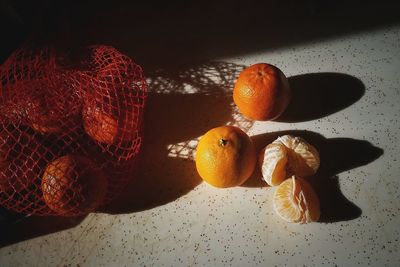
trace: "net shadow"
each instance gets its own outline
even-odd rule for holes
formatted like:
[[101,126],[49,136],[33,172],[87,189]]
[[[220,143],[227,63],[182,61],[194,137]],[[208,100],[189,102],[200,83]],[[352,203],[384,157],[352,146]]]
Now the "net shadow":
[[108,213],[126,213],[148,209],[163,205],[175,200],[186,194],[202,182],[197,173],[193,159],[198,139],[203,134],[212,128],[227,124],[239,126],[246,131],[254,124],[240,116],[232,101],[232,90],[233,84],[238,74],[244,66],[222,62],[211,62],[192,66],[187,66],[171,71],[158,71],[149,74],[149,86],[150,90],[145,117],[145,128],[143,149],[135,170],[132,174],[134,177],[132,182],[121,197],[103,210]]

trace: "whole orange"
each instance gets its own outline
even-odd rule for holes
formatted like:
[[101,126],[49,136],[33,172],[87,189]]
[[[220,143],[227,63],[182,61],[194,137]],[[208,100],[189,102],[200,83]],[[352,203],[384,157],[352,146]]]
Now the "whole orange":
[[50,209],[60,215],[76,215],[86,213],[93,211],[102,204],[107,191],[107,179],[101,170],[90,160],[84,156],[72,155],[68,155],[59,158],[49,163],[45,170],[42,180],[41,185],[45,202]]
[[51,90],[47,88],[43,89],[41,83],[37,84],[33,84],[33,89],[26,98],[23,109],[29,125],[36,131],[42,134],[57,134],[62,133],[64,128],[68,129],[79,124],[77,119],[78,119],[81,108],[78,100],[71,88],[65,88],[63,87],[51,89]]
[[262,121],[275,119],[281,115],[287,107],[290,101],[291,93],[288,80],[280,69],[272,65],[264,63],[258,63],[244,69],[240,74],[235,84],[233,92],[233,98],[241,113],[246,117],[253,120],[262,120]]
[[256,154],[254,146],[248,135],[239,128],[232,126],[222,126],[210,130],[205,135],[201,137],[197,147],[195,160],[197,170],[201,178],[209,184],[221,188],[231,187],[240,185],[246,181],[253,172],[256,162]]
[[136,118],[136,114],[132,111],[123,111],[118,117],[111,114],[111,112],[106,112],[101,109],[95,105],[90,104],[84,106],[83,111],[83,125],[86,132],[91,138],[98,142],[106,144],[111,144],[119,142],[128,142],[134,140],[136,136],[138,129]]
[[117,119],[112,116],[93,106],[85,106],[83,112],[83,122],[84,128],[87,134],[93,139],[101,143],[111,144],[115,142],[118,132],[118,123]]

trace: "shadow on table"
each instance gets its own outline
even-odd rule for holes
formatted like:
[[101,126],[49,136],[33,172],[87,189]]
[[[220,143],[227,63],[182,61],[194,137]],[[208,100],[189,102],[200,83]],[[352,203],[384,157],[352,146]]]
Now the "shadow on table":
[[[382,149],[374,146],[367,141],[348,138],[326,138],[319,134],[314,132],[301,130],[290,130],[264,134],[252,137],[258,152],[259,151],[278,137],[287,134],[302,137],[316,147],[320,154],[321,162],[320,168],[314,176],[308,178],[319,196],[321,207],[321,222],[333,222],[351,220],[360,216],[362,212],[361,209],[349,200],[341,193],[338,174],[368,164],[379,158],[383,153]],[[260,169],[242,186],[253,187],[268,186],[261,178]]]
[[[148,75],[150,91],[145,114],[145,130],[142,150],[135,169],[132,174],[132,181],[121,195],[99,212],[114,214],[129,213],[153,208],[173,201],[186,194],[197,186],[202,181],[197,173],[193,159],[193,154],[197,144],[195,139],[211,128],[226,124],[233,124],[247,130],[252,126],[252,122],[242,118],[233,104],[231,90],[235,78],[244,66],[222,62],[208,62],[189,66],[185,66],[172,70],[159,70]],[[85,217],[27,217],[9,214],[10,221],[2,223],[0,247],[2,247],[29,239],[74,227],[82,221]]]
[[363,83],[358,79],[347,74],[339,73],[310,73],[288,77],[292,93],[292,98],[287,110],[275,121],[284,122],[299,122],[317,119],[327,116],[343,109],[351,105],[360,99],[364,95],[365,87]]
[[8,217],[9,221],[3,220],[5,221],[0,222],[0,248],[19,242],[37,237],[56,232],[74,227],[80,224],[84,220],[85,216],[75,217],[53,217],[55,216],[43,217],[35,216],[25,217],[22,215],[18,215],[7,212],[3,215]]
[[186,66],[179,70],[172,72],[159,71],[150,75],[149,86],[151,90],[148,99],[145,117],[145,127],[143,148],[132,176],[132,181],[122,195],[106,207],[103,211],[111,214],[126,213],[148,209],[168,203],[186,194],[202,182],[196,170],[193,158],[197,143],[197,138],[212,128],[227,124],[234,124],[247,131],[253,123],[242,118],[232,102],[232,90],[233,82],[244,66],[220,62],[211,62],[195,66]]

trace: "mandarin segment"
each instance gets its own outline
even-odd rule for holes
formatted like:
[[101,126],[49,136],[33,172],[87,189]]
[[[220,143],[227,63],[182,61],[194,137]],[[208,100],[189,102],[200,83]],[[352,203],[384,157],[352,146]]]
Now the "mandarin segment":
[[245,182],[253,172],[256,162],[256,153],[252,142],[248,135],[238,128],[233,126],[223,126],[212,129],[202,136],[198,144],[196,151],[196,168],[201,178],[209,184],[221,188],[237,186]]
[[285,146],[281,144],[277,144],[273,143],[268,145],[260,154],[260,164],[262,172],[262,175],[264,179],[269,185],[274,186],[279,185],[283,180],[287,178],[286,173],[286,167],[288,159],[288,154],[287,150]]
[[307,142],[302,138],[289,135],[284,136],[280,137],[272,143],[279,144],[283,144],[288,150],[288,154],[289,158],[288,162],[289,166],[288,167],[292,173],[301,177],[307,177],[315,174],[319,168],[320,162],[319,153],[316,148]]
[[318,221],[320,216],[320,207],[319,200],[315,192],[308,183],[308,182],[298,177],[292,176],[291,178],[287,179],[277,187],[273,199],[274,209],[279,216],[286,221],[298,223],[308,223]]

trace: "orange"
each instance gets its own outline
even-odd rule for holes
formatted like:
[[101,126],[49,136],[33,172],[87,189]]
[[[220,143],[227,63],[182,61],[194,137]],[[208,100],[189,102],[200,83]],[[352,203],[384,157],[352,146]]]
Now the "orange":
[[49,134],[54,133],[52,134],[58,133],[62,131],[61,125],[65,119],[62,114],[56,110],[51,110],[50,106],[51,107],[57,109],[57,107],[53,101],[47,102],[53,99],[47,99],[41,95],[34,95],[30,100],[30,104],[27,108],[26,112],[30,122],[30,126],[36,131],[42,134]]
[[105,113],[98,108],[93,108],[87,105],[83,112],[83,122],[84,128],[87,134],[93,139],[101,143],[111,144],[115,142],[118,132],[118,121],[114,117],[110,115]]
[[135,139],[137,135],[138,127],[139,122],[136,122],[137,116],[132,109],[120,111],[119,116],[115,116],[109,113],[112,112],[106,112],[101,109],[94,104],[89,104],[84,107],[83,112],[83,125],[86,132],[91,138],[98,142],[107,144],[111,144],[123,141],[131,141]]
[[101,170],[96,167],[96,165],[86,157],[74,155],[68,155],[59,158],[48,164],[44,172],[41,185],[45,202],[50,209],[60,215],[76,215],[93,211],[101,205],[107,192],[107,179]]
[[313,175],[317,172],[320,164],[320,158],[317,149],[302,138],[289,135],[285,135],[278,138],[272,143],[268,145],[261,151],[259,159],[262,172],[263,178],[269,185],[274,186],[278,185],[285,179],[292,175],[296,175],[301,177],[305,177]]
[[320,214],[320,207],[319,200],[314,190],[308,182],[298,177],[292,176],[291,178],[287,179],[277,187],[273,199],[274,209],[280,217],[289,222],[308,223],[318,221]]
[[49,125],[37,123],[34,123],[31,125],[34,130],[39,132],[43,134],[50,133],[58,133],[62,131],[62,130],[59,126],[55,125]]
[[80,121],[77,114],[74,114],[70,116],[55,115],[55,117],[51,118],[47,115],[41,115],[35,118],[33,117],[30,118],[31,122],[30,123],[31,128],[37,132],[43,135],[52,134],[61,134],[66,131],[69,131],[76,128],[80,126]]
[[252,142],[248,135],[239,128],[232,126],[222,126],[210,130],[205,135],[201,137],[197,147],[195,160],[197,170],[202,179],[211,185],[221,188],[231,187],[240,185],[246,181],[254,171],[256,160],[256,153]]
[[51,90],[42,90],[41,85],[37,85],[39,86],[33,90],[27,98],[27,102],[24,112],[26,115],[30,126],[36,131],[42,134],[57,134],[62,132],[64,127],[68,128],[78,124],[76,118],[79,117],[80,107],[73,94],[71,88],[66,89],[64,88],[55,88]]
[[288,80],[280,69],[272,65],[264,63],[259,63],[248,67],[241,72],[235,84],[233,92],[233,98],[241,113],[246,117],[253,120],[258,120],[262,121],[275,119],[281,115],[288,105],[291,97],[291,93]]

